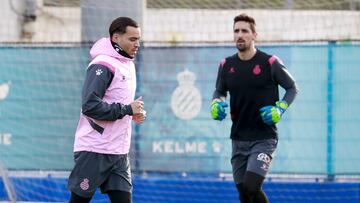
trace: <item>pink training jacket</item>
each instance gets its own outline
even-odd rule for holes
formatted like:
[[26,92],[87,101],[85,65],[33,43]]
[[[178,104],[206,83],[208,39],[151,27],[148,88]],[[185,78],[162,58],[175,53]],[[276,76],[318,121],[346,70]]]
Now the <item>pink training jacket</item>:
[[[75,135],[74,152],[81,151],[86,151],[107,154],[126,154],[129,152],[130,146],[132,126],[131,125],[132,117],[127,115],[122,118],[115,121],[106,121],[93,119],[88,117],[81,113],[77,128]],[[136,81],[135,66],[132,59],[124,57],[115,51],[109,38],[102,38],[95,43],[91,49],[90,53],[92,60],[88,67],[93,64],[100,64],[109,68],[114,74],[114,76],[110,85],[106,91],[102,100],[107,103],[120,103],[128,105],[134,100],[136,85]],[[92,128],[88,119],[90,119],[98,125],[104,128],[103,134],[101,134]]]

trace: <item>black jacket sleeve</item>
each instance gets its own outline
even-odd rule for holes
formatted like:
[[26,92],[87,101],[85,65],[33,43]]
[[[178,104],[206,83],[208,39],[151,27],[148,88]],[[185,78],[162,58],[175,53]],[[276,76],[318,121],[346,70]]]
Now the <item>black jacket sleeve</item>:
[[213,99],[222,97],[226,97],[227,95],[227,89],[226,84],[224,78],[223,72],[223,67],[220,63],[218,70],[218,74],[217,77],[215,90],[213,94]]
[[119,103],[115,103],[109,104],[102,101],[103,96],[104,97],[106,90],[109,86],[114,76],[114,75],[107,67],[98,64],[94,64],[87,68],[87,71],[82,92],[82,113],[87,116],[94,119],[112,121],[120,119],[126,115],[132,115],[133,113],[130,105],[126,105]]
[[276,59],[272,65],[271,68],[271,73],[273,78],[280,86],[286,90],[285,95],[284,95],[282,100],[285,100],[288,104],[289,105],[293,102],[298,92],[298,89],[295,81],[292,76],[283,64],[278,60],[280,59]]

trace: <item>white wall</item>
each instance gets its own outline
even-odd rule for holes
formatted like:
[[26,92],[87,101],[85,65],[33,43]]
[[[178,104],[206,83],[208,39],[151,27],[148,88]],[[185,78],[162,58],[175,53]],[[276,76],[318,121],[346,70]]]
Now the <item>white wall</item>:
[[[258,41],[282,41],[305,40],[336,40],[347,39],[360,40],[360,11],[301,11],[279,10],[212,10],[164,9],[146,9],[143,15],[143,40],[148,43],[165,42],[198,42],[202,43],[207,42],[232,42],[232,29],[233,19],[235,15],[245,12],[254,17],[257,23]],[[43,7],[42,0],[38,0],[37,18],[35,22],[28,24],[25,30],[34,32],[30,40],[21,37],[22,28],[23,24],[21,18],[11,11],[8,0],[0,0],[0,42],[28,41],[29,42],[81,42],[81,8],[77,7],[66,8],[60,7]],[[22,0],[12,0],[20,9]]]
[[[44,7],[42,0],[37,0],[36,21],[25,23],[22,15],[24,11],[25,0],[11,0],[13,3],[15,8],[19,14],[17,14],[11,9],[10,0],[0,0],[0,42],[79,42],[81,38],[80,8],[73,7],[69,8],[53,7]],[[26,31],[27,35],[23,35]]]
[[[17,41],[18,41],[20,34],[21,31],[20,26],[21,19],[15,12],[10,9],[10,1],[6,0],[1,0],[0,3],[0,42]],[[22,7],[21,0],[12,0],[14,7],[20,11],[22,10]]]
[[81,15],[80,8],[78,7],[60,8],[62,7],[41,7],[41,9],[38,9],[38,18],[34,24],[35,34],[32,41],[35,42],[81,42]]
[[95,41],[101,37],[108,36],[108,30],[109,26],[114,19],[120,16],[126,16],[136,20],[140,27],[142,27],[143,16],[146,4],[145,0],[131,0],[133,1],[125,0],[87,0],[85,1],[81,1],[81,10],[82,40],[87,42],[90,41]]
[[144,21],[144,33],[145,41],[153,42],[162,41],[173,41],[175,40],[188,42],[197,41],[195,42],[218,41],[232,41],[232,35],[233,18],[237,15],[244,12],[255,18],[257,26],[258,40],[263,41],[278,41],[301,40],[319,40],[360,39],[360,12],[348,11],[304,11],[274,10],[270,11],[266,10],[188,10],[184,9],[172,10],[148,9]]

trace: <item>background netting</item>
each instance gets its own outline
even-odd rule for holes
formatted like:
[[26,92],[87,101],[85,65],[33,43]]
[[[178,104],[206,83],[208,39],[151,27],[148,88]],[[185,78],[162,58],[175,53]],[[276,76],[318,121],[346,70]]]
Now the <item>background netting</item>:
[[[109,23],[118,16],[130,16],[138,21],[142,28],[142,47],[136,59],[138,78],[137,96],[143,96],[148,117],[143,125],[134,125],[131,155],[134,178],[134,199],[138,202],[236,202],[236,191],[232,184],[230,163],[231,145],[229,138],[231,123],[229,118],[222,122],[216,122],[210,119],[209,109],[219,62],[236,51],[232,43],[232,28],[234,16],[244,12],[254,17],[257,24],[258,48],[281,58],[295,78],[300,88],[300,94],[279,124],[279,144],[271,169],[271,173],[264,187],[273,202],[359,202],[359,179],[360,163],[357,146],[360,142],[358,128],[360,109],[357,104],[360,100],[357,90],[360,85],[360,11],[360,0],[302,0],[251,1],[239,0],[156,0],[139,1],[113,0],[2,0],[0,4],[0,120],[0,200],[11,201],[67,201],[66,178],[73,165],[72,150],[75,130],[79,116],[82,84],[89,59],[89,49],[94,41],[101,37],[106,37]],[[96,201],[107,201],[99,196]],[[307,192],[313,196],[303,195]]]

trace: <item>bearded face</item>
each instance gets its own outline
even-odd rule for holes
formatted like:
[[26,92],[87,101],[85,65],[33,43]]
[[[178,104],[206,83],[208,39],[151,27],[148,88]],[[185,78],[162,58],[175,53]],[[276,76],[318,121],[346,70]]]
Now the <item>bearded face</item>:
[[233,32],[234,36],[234,41],[236,44],[237,49],[241,52],[244,52],[250,49],[252,46],[256,37],[256,33],[251,30],[250,25],[248,22],[243,21],[239,21],[234,24],[234,28]]

